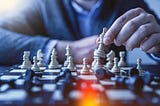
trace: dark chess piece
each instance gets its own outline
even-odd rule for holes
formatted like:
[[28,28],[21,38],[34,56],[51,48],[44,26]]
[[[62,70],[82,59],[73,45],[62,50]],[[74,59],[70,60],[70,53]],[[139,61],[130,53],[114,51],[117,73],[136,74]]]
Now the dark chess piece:
[[129,78],[123,77],[118,77],[115,79],[116,85],[116,87],[125,88],[127,88],[133,91],[138,92],[138,93],[142,91],[144,84],[144,82],[142,78],[138,76],[134,76]]
[[128,71],[128,74],[130,77],[135,76],[139,76],[139,72],[137,68],[134,67],[132,68]]
[[102,68],[99,68],[95,70],[96,76],[99,80],[106,79],[111,79],[109,78],[116,76],[111,72]]

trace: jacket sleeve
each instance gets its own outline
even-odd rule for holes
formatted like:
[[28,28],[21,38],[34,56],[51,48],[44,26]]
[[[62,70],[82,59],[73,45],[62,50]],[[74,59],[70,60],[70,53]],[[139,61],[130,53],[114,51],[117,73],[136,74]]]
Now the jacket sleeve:
[[6,0],[4,1],[0,1],[0,47],[0,65],[11,65],[19,63],[23,62],[22,61],[22,59],[23,51],[28,50],[26,51],[31,51],[31,57],[33,57],[38,49],[44,49],[46,44],[51,40],[49,38],[44,36],[45,34],[44,26],[40,15],[38,12],[38,8],[37,4],[35,4],[34,0],[12,0],[12,2],[9,1],[11,0]]

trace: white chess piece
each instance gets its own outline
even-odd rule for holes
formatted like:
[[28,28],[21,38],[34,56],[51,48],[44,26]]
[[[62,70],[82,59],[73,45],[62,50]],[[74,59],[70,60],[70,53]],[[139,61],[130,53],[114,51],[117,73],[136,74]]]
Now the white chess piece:
[[121,51],[119,52],[120,60],[118,63],[118,66],[121,67],[126,67],[127,65],[125,61],[125,52],[123,51]]
[[32,65],[30,60],[29,59],[30,55],[30,51],[24,51],[23,58],[23,62],[21,66],[20,65],[21,69],[26,69],[31,68],[31,64]]
[[109,71],[110,70],[113,68],[114,64],[115,53],[112,49],[106,56],[107,57],[106,62],[107,60],[106,67]]
[[118,66],[118,58],[115,57],[114,60],[114,65],[112,69],[111,68],[111,72],[115,74],[116,75],[120,75],[120,68]]
[[93,69],[94,73],[97,69],[102,68],[103,68],[103,64],[102,66],[100,57],[97,57],[96,60],[96,62]]
[[139,72],[139,76],[143,76],[144,72],[142,69],[141,64],[142,66],[142,60],[143,59],[139,58],[137,60],[137,68]]
[[67,45],[66,50],[66,55],[65,53],[66,59],[64,63],[64,65],[66,68],[69,62],[69,56],[71,56],[71,49],[69,45]]
[[37,57],[35,55],[33,58],[33,63],[34,63],[31,68],[33,71],[40,71],[40,69],[37,64]]
[[68,59],[68,64],[67,68],[71,71],[75,71],[75,66],[74,65],[72,56],[69,56]]
[[107,54],[106,58],[107,57],[106,69],[107,68],[109,70],[111,70],[112,69],[114,65],[113,60],[111,56],[111,54]]
[[87,59],[85,58],[83,58],[83,66],[80,72],[82,74],[90,74],[90,71],[87,65]]
[[41,58],[40,56],[39,59],[38,63],[37,63],[39,67],[45,67],[46,66],[44,60],[44,54],[41,54]]
[[55,48],[54,48],[51,55],[51,59],[50,63],[48,67],[50,69],[58,68],[59,66],[59,64],[56,58],[57,58],[56,53],[57,55]]

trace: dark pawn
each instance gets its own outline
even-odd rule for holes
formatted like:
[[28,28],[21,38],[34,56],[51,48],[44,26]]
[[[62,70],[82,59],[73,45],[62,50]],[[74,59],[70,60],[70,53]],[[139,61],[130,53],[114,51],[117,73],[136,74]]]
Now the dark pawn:
[[137,69],[134,67],[130,69],[128,73],[130,77],[137,76],[139,76],[139,72],[138,69]]
[[99,80],[106,79],[111,79],[109,78],[116,76],[114,74],[109,71],[102,68],[100,68],[95,71],[96,72],[96,76]]

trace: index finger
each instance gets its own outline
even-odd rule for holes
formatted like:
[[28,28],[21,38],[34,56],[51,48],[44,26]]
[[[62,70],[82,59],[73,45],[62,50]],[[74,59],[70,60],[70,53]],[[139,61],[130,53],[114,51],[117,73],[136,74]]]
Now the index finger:
[[104,39],[103,40],[104,44],[108,45],[114,42],[114,40],[122,28],[128,21],[137,16],[140,15],[140,14],[146,12],[141,8],[135,8],[137,9],[132,9],[128,11],[117,19],[111,26],[105,34]]

